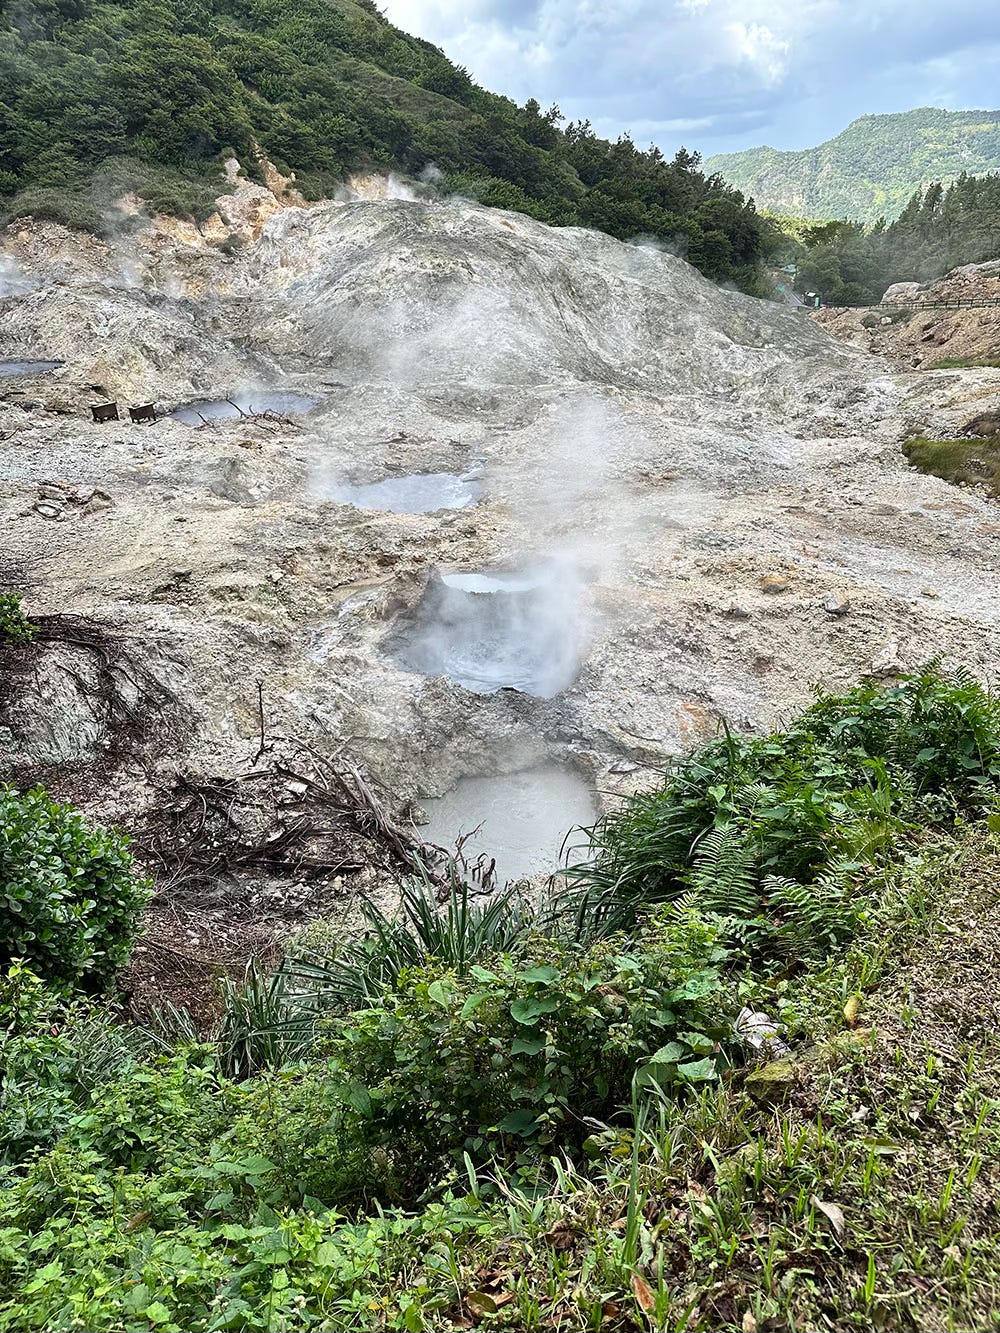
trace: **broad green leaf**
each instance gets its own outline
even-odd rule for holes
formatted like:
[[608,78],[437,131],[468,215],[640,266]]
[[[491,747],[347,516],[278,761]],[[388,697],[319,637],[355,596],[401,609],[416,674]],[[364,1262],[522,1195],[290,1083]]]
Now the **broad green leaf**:
[[540,998],[538,999],[521,999],[513,1001],[510,1006],[510,1014],[517,1022],[531,1026],[542,1014],[553,1012],[557,1006],[556,1000],[551,998]]
[[547,1042],[544,1035],[530,1037],[515,1037],[511,1047],[511,1055],[523,1054],[535,1055],[542,1050]]
[[655,1051],[647,1063],[652,1065],[675,1064],[688,1053],[687,1048],[678,1041],[672,1041]]
[[500,1123],[498,1127],[501,1132],[512,1134],[524,1137],[530,1135],[537,1125],[537,1115],[527,1108],[520,1108],[509,1113]]
[[460,1012],[460,1017],[465,1018],[474,1012],[484,1000],[490,998],[490,992],[476,992],[469,996],[465,1001]]
[[704,1081],[716,1078],[717,1071],[714,1059],[707,1057],[699,1060],[678,1065],[677,1070],[678,1075],[687,1081]]
[[559,979],[560,973],[553,967],[545,965],[531,968],[527,971],[518,974],[518,980],[529,982],[542,982],[549,983]]

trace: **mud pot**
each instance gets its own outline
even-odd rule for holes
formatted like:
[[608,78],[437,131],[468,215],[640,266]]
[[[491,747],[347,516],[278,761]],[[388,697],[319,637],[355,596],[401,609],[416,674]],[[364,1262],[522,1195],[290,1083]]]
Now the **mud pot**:
[[392,647],[398,661],[408,669],[432,676],[443,675],[474,693],[489,694],[508,688],[544,698],[551,698],[572,684],[579,669],[582,638],[580,621],[582,592],[578,578],[572,566],[545,564],[509,573],[457,573],[432,576],[411,626],[400,632]]
[[0,379],[50,373],[60,368],[64,363],[60,361],[32,360],[5,360],[0,362]]
[[483,490],[476,476],[440,472],[387,478],[374,483],[335,486],[328,498],[366,510],[406,514],[427,513],[466,508],[476,504]]
[[284,417],[306,414],[318,405],[320,398],[292,391],[256,390],[235,391],[227,398],[197,400],[183,405],[169,414],[172,418],[196,427],[205,423],[239,419],[249,416],[271,414]]
[[417,830],[422,839],[451,853],[459,845],[461,862],[473,884],[487,889],[556,870],[570,852],[574,860],[582,859],[587,837],[580,831],[593,823],[597,813],[594,795],[588,783],[572,769],[554,763],[534,769],[502,775],[463,778],[444,796],[422,802],[428,821]]

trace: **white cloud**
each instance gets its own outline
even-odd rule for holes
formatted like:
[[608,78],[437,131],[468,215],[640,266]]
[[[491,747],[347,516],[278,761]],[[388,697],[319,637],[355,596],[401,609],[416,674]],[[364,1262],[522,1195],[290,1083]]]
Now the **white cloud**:
[[744,60],[758,72],[765,83],[770,86],[780,82],[787,70],[791,46],[789,42],[780,38],[766,25],[736,21],[727,24],[725,30],[732,42],[739,59]]
[[570,118],[589,118],[602,133],[633,132],[638,142],[653,134],[668,153],[682,141],[710,152],[767,141],[778,147],[801,147],[830,136],[859,114],[927,104],[991,107],[995,102],[998,27],[993,0],[830,0],[563,0],[381,0],[392,23],[437,43],[484,86],[522,101],[533,96],[545,106],[556,101]]

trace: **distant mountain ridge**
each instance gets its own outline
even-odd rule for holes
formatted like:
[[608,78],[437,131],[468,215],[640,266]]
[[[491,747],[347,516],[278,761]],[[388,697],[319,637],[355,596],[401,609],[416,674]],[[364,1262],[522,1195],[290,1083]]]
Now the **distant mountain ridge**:
[[1000,169],[1000,110],[947,111],[937,108],[919,108],[907,112],[859,117],[837,136],[810,150],[780,151],[767,146],[708,158],[705,171],[721,174],[732,186],[753,197],[758,207],[796,216],[820,219],[847,218],[869,222],[898,217],[914,192],[932,181],[951,182],[964,172],[975,176]]

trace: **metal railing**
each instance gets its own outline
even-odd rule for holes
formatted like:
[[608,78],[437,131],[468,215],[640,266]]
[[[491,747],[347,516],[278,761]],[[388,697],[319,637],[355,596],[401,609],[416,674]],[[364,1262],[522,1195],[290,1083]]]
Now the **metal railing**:
[[908,300],[885,301],[873,304],[863,303],[846,305],[833,303],[819,307],[823,309],[848,310],[853,309],[883,312],[901,309],[909,309],[913,310],[994,308],[1000,306],[1000,298],[984,298],[980,299],[942,301]]

